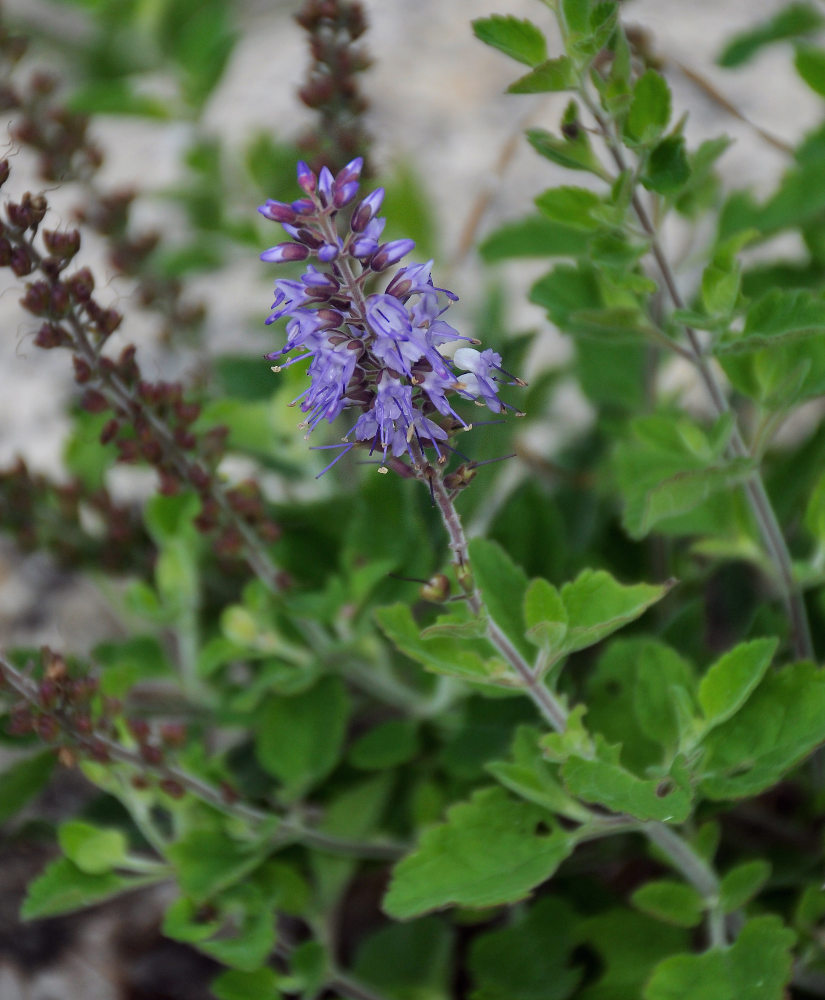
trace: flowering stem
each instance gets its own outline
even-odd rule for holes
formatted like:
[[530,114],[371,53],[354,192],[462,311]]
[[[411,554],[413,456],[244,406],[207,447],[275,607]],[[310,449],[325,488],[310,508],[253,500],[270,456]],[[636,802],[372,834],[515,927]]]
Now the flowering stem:
[[[564,705],[545,685],[535,671],[525,660],[490,615],[474,583],[466,539],[460,516],[444,483],[441,468],[433,466],[427,462],[417,441],[412,440],[413,473],[429,490],[440,513],[448,535],[457,577],[466,594],[467,603],[473,613],[486,619],[488,640],[504,657],[522,681],[524,691],[553,730],[560,733],[565,731],[568,713]],[[662,822],[642,822],[629,815],[617,813],[609,817],[608,832],[616,832],[618,828],[641,832],[667,857],[673,866],[708,902],[709,934],[712,944],[720,944],[719,933],[724,934],[724,921],[719,915],[717,901],[719,882],[713,870],[685,839]]]
[[[72,727],[71,719],[56,713],[58,723],[70,738],[73,744],[92,754],[104,754],[108,758],[128,765],[138,772],[174,782],[200,800],[226,815],[237,817],[255,827],[272,820],[273,813],[238,800],[221,789],[181,769],[163,762],[152,763],[144,759],[140,753],[101,733],[83,734]],[[306,826],[300,818],[287,816],[280,819],[274,838],[278,846],[299,843],[323,852],[343,856],[380,860],[394,860],[402,856],[406,845],[385,842],[369,843],[337,837]],[[19,670],[4,656],[0,655],[0,676],[4,684],[35,709],[42,709],[37,683]]]
[[567,712],[560,700],[551,692],[490,615],[473,581],[466,539],[460,517],[445,485],[440,467],[434,467],[427,462],[417,441],[413,439],[410,443],[416,477],[431,488],[433,497],[442,517],[448,535],[457,577],[466,594],[468,605],[474,614],[486,618],[488,638],[518,675],[525,689],[542,715],[555,731],[564,732],[567,722]]

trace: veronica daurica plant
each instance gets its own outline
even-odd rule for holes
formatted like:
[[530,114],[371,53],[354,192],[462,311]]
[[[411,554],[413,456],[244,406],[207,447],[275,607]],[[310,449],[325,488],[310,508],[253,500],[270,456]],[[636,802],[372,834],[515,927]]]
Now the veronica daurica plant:
[[[49,206],[31,195],[5,207],[0,264],[28,282],[23,304],[43,322],[37,345],[71,350],[83,387],[85,444],[72,446],[101,482],[114,457],[156,468],[160,489],[127,523],[143,557],[132,561],[123,619],[138,628],[79,657],[20,649],[0,658],[8,738],[24,755],[0,776],[0,815],[7,822],[48,780],[55,762],[81,770],[96,791],[80,814],[57,822],[58,853],[29,887],[22,916],[37,921],[162,883],[163,934],[208,956],[216,1000],[469,998],[479,1000],[773,1000],[825,995],[821,837],[825,680],[815,656],[823,641],[825,429],[809,416],[825,394],[825,125],[785,151],[787,168],[768,197],[724,190],[715,171],[729,141],[712,137],[692,149],[643,34],[625,31],[618,2],[544,0],[535,22],[498,14],[474,22],[476,36],[523,66],[511,94],[566,93],[560,118],[526,134],[556,185],[538,194],[531,214],[487,234],[478,247],[485,262],[525,257],[548,261],[529,296],[574,343],[572,361],[522,377],[539,333],[506,336],[506,297],[486,274],[482,319],[451,325],[455,293],[438,285],[438,265],[415,258],[412,239],[383,236],[393,183],[360,191],[363,157],[297,167],[298,197],[278,188],[259,211],[286,234],[260,257],[277,268],[266,363],[247,355],[215,359],[215,385],[188,393],[141,377],[134,348],[110,361],[105,340],[125,318],[98,304],[90,271],[71,271],[82,241],[39,230]],[[790,39],[801,84],[825,93],[820,11],[797,2],[729,44],[719,61],[732,67]],[[306,15],[343,82],[367,63],[346,53],[365,27],[359,10],[323,0]],[[590,405],[590,421],[550,456],[527,431],[554,415],[556,385],[572,376]],[[690,270],[679,269],[661,229],[674,220],[693,238]],[[767,240],[787,230],[806,255],[776,259]],[[248,482],[227,486],[225,452],[255,471]],[[329,110],[342,98],[322,72],[314,83]],[[693,393],[689,407],[669,376],[676,366]],[[27,498],[17,477],[14,529]],[[551,53],[543,29],[553,26],[561,48]],[[317,478],[310,500],[293,485]],[[38,481],[38,512],[53,495]]]
[[[551,188],[535,200],[541,214],[487,241],[487,257],[548,254],[568,258],[535,285],[532,295],[561,329],[576,336],[582,384],[615,435],[606,473],[622,494],[624,528],[637,539],[657,530],[676,540],[670,551],[659,549],[659,566],[711,576],[695,559],[749,561],[760,575],[764,601],[778,600],[785,614],[751,612],[739,628],[744,638],[700,671],[667,637],[670,623],[605,645],[604,640],[665,597],[673,583],[623,585],[602,568],[589,568],[560,588],[543,578],[529,579],[500,546],[480,538],[466,542],[444,442],[468,424],[446,399],[449,395],[502,409],[496,384],[504,374],[498,354],[465,347],[466,339],[439,318],[452,295],[433,286],[428,265],[402,268],[379,293],[366,285],[412,248],[410,240],[379,245],[378,190],[355,207],[343,236],[331,222],[355,195],[354,162],[335,177],[299,166],[299,181],[307,196],[293,203],[270,202],[260,210],[294,237],[261,255],[267,261],[318,259],[298,282],[277,281],[273,319],[289,316],[286,345],[273,359],[305,347],[311,383],[300,398],[309,429],[351,407],[362,411],[340,449],[360,443],[426,484],[448,534],[459,601],[423,627],[402,603],[377,612],[378,621],[398,649],[430,670],[488,689],[527,695],[549,732],[519,727],[508,759],[487,762],[496,781],[453,809],[396,868],[383,906],[391,916],[408,919],[445,906],[478,907],[512,904],[547,881],[579,845],[619,833],[638,832],[682,879],[652,878],[631,892],[633,908],[676,929],[707,924],[697,952],[676,944],[679,933],[642,944],[620,991],[613,970],[579,990],[579,973],[565,966],[578,937],[568,929],[569,903],[551,890],[505,929],[477,942],[476,961],[506,994],[512,982],[544,983],[545,968],[489,970],[493,950],[542,930],[564,938],[552,963],[563,979],[537,996],[783,997],[790,980],[807,981],[791,952],[796,934],[761,902],[747,908],[772,877],[767,857],[732,858],[715,868],[724,805],[763,793],[824,739],[825,686],[817,668],[804,590],[819,584],[818,557],[797,569],[767,485],[772,435],[795,405],[822,392],[816,338],[825,332],[825,307],[816,287],[775,289],[751,301],[742,290],[741,248],[764,237],[755,205],[735,213],[728,201],[698,289],[683,291],[658,231],[669,211],[691,219],[715,199],[713,166],[728,144],[718,139],[688,151],[681,120],[672,127],[669,86],[627,39],[615,3],[562,0],[545,4],[556,17],[566,53],[549,59],[544,35],[532,22],[497,16],[474,22],[478,37],[531,68],[509,88],[513,93],[572,92],[558,135],[532,128],[527,139],[551,163],[595,177],[596,184]],[[689,365],[706,396],[709,419],[704,425],[658,395],[656,372],[674,357]],[[813,482],[802,552],[819,542],[821,487]],[[569,671],[587,659],[573,655],[598,644],[603,651],[582,679]],[[800,884],[802,922],[814,904]],[[598,952],[609,956],[608,942],[589,939]],[[819,149],[816,135],[805,144],[810,157]],[[648,414],[635,416],[631,404],[643,401]],[[787,665],[771,667],[780,646]],[[603,372],[615,363],[618,380]]]

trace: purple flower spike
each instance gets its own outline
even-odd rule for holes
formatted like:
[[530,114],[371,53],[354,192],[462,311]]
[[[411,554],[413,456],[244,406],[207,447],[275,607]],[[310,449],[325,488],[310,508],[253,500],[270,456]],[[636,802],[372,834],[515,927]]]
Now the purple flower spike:
[[291,205],[271,199],[257,209],[267,219],[280,223],[295,223],[297,213]]
[[317,184],[317,179],[314,173],[304,161],[299,161],[297,168],[297,178],[299,186],[310,196],[315,192]]
[[498,398],[498,387],[512,377],[501,368],[501,357],[491,350],[455,349],[455,341],[470,341],[440,317],[458,297],[432,283],[431,262],[402,266],[380,293],[369,286],[375,274],[399,262],[415,245],[411,238],[379,243],[386,221],[378,215],[384,196],[383,188],[372,191],[356,205],[347,225],[338,212],[356,197],[362,162],[358,157],[333,176],[326,166],[316,176],[304,162],[298,165],[298,181],[307,196],[289,204],[269,199],[259,210],[266,217],[280,223],[295,242],[278,244],[260,255],[263,260],[276,263],[314,258],[318,266],[308,265],[300,280],[277,279],[271,313],[265,322],[286,321],[285,346],[268,354],[274,373],[308,360],[309,385],[293,402],[306,414],[301,424],[308,436],[321,421],[334,421],[347,408],[360,413],[342,445],[332,446],[342,455],[360,443],[383,457],[420,462],[423,451],[432,449],[441,463],[448,455],[439,445],[458,429],[470,427],[451,404],[457,399],[469,400],[498,413],[509,406]]
[[383,200],[385,192],[383,188],[378,188],[363,199],[354,211],[350,224],[352,231],[356,233],[360,233],[364,231],[368,223],[372,220],[379,210]]
[[378,272],[383,270],[400,260],[415,247],[415,242],[411,239],[399,239],[382,245],[371,259],[370,264],[372,270]]
[[260,259],[265,262],[276,263],[291,261],[298,261],[306,259],[309,254],[309,247],[294,243],[281,243],[267,250],[260,254]]

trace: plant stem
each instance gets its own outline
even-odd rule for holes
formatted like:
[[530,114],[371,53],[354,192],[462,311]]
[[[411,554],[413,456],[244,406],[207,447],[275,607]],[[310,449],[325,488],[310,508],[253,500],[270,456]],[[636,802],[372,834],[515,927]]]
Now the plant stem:
[[490,641],[517,673],[530,697],[545,719],[555,731],[564,732],[567,722],[567,712],[561,701],[550,691],[486,610],[480,595],[473,581],[468,555],[467,542],[459,515],[444,483],[440,468],[434,468],[427,463],[419,444],[414,438],[410,443],[416,477],[431,488],[434,500],[440,511],[449,539],[449,546],[453,554],[458,579],[466,593],[468,605],[474,614],[486,618],[487,634]]
[[[441,468],[428,464],[419,444],[414,438],[410,443],[415,477],[428,488],[440,513],[448,535],[457,577],[467,596],[468,605],[474,614],[486,619],[488,640],[504,657],[521,680],[524,691],[553,730],[560,733],[565,731],[569,713],[563,703],[544,684],[490,615],[474,583],[466,539],[460,516],[444,483]],[[716,917],[719,882],[713,870],[685,839],[664,823],[652,821],[644,822],[622,813],[610,815],[609,832],[618,832],[618,828],[640,831],[667,856],[673,866],[708,902],[710,935],[713,943],[720,924]]]
[[[250,805],[227,795],[225,791],[179,768],[164,762],[149,763],[136,751],[124,746],[115,739],[98,732],[87,734],[77,732],[68,714],[53,710],[52,714],[62,730],[70,739],[73,745],[92,753],[104,752],[108,758],[129,765],[140,773],[173,781],[200,800],[224,814],[237,817],[255,828],[275,818],[279,820],[273,839],[280,846],[295,842],[336,855],[378,860],[395,860],[404,854],[407,845],[385,842],[370,843],[336,837],[305,825],[301,819],[289,816],[279,817],[273,812]],[[37,683],[19,671],[4,656],[0,655],[0,675],[4,684],[35,709],[42,710]]]
[[[767,492],[760,470],[756,467],[744,480],[744,490],[767,552],[777,572],[781,597],[788,615],[794,652],[797,657],[815,660],[815,653],[802,591],[794,579],[791,557],[781,528]],[[687,354],[707,392],[718,416],[732,414],[733,426],[728,451],[733,457],[752,460],[753,456],[743,437],[734,411],[713,368],[706,357],[697,331],[688,324],[683,324],[688,346]],[[633,210],[650,243],[650,248],[671,302],[676,309],[684,309],[685,303],[679,291],[671,265],[659,241],[656,229],[636,190],[631,199]],[[623,173],[627,168],[620,142],[612,133],[608,123],[582,84],[580,95],[596,122],[609,152],[618,170]],[[685,350],[665,338],[674,351],[685,357]]]

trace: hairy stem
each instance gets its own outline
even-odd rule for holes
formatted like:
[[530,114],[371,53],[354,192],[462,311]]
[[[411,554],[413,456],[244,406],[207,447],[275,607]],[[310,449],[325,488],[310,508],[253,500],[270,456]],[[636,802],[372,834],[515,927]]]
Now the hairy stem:
[[[552,729],[560,734],[565,731],[569,714],[563,703],[546,686],[490,615],[474,583],[466,539],[460,516],[444,483],[442,469],[428,463],[418,442],[414,438],[410,443],[414,474],[429,490],[440,513],[448,535],[457,577],[466,594],[468,604],[475,615],[484,617],[487,623],[487,636],[492,645],[499,651],[521,680],[523,689]],[[675,869],[707,900],[709,909],[709,931],[712,943],[718,943],[716,938],[720,925],[724,930],[724,921],[718,918],[717,896],[719,885],[718,879],[712,869],[687,841],[671,828],[660,822],[642,822],[629,815],[619,813],[611,815],[606,826],[612,833],[622,829],[640,831],[665,854]]]

